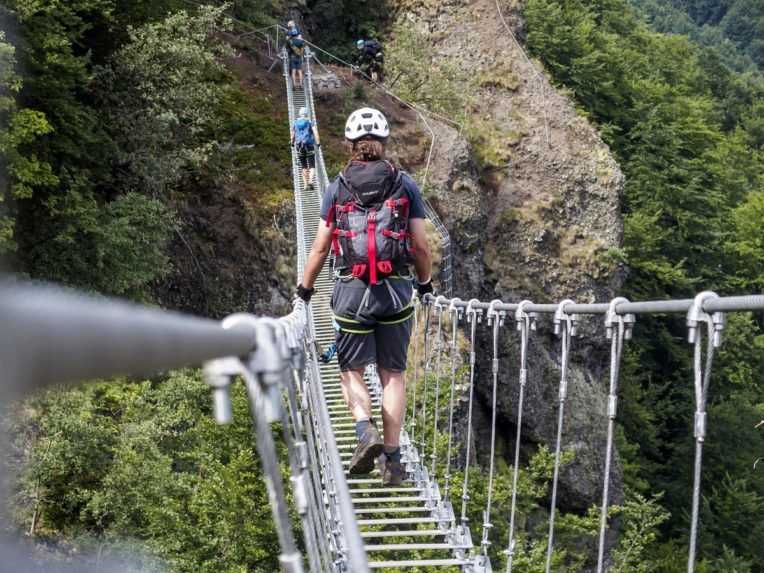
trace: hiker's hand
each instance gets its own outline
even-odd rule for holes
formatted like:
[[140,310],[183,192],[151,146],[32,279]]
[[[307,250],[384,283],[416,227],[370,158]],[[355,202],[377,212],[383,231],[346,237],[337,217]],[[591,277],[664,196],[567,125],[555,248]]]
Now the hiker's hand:
[[302,284],[298,284],[296,291],[296,295],[306,303],[310,302],[311,298],[315,291],[315,288],[305,288]]
[[424,300],[424,296],[427,294],[434,294],[434,289],[432,281],[432,277],[425,282],[421,283],[417,280],[417,289],[420,299],[420,300]]

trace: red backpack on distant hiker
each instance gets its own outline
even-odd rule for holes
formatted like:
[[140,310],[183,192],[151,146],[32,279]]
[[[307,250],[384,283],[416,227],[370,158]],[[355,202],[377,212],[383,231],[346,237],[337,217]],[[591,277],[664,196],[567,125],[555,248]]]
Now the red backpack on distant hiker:
[[349,270],[353,277],[367,281],[371,284],[378,284],[380,280],[396,272],[404,271],[413,260],[408,223],[410,202],[403,180],[403,174],[387,161],[377,161],[369,163],[353,162],[340,174],[336,200],[326,225],[337,224],[333,233],[333,250],[337,259],[336,268]]

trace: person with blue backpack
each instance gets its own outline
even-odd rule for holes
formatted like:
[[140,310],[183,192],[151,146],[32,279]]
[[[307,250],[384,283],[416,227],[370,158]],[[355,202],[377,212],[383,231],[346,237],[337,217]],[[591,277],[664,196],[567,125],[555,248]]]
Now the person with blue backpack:
[[297,28],[288,29],[287,38],[284,47],[287,54],[289,65],[289,69],[292,80],[293,86],[298,87],[303,87],[303,72],[302,68],[306,42],[305,41]]
[[[406,405],[405,374],[414,312],[413,295],[415,287],[421,297],[433,292],[431,256],[425,229],[425,207],[419,188],[411,177],[383,157],[390,131],[386,117],[377,109],[363,108],[352,113],[346,122],[345,133],[352,155],[348,164],[323,195],[319,227],[296,294],[308,303],[314,292],[314,283],[330,252],[334,251],[336,280],[331,300],[335,331],[336,354],[340,369],[343,397],[354,418],[357,444],[347,471],[353,475],[371,473],[378,459],[383,462],[381,469],[383,486],[397,487],[408,477],[399,442]],[[383,388],[381,415],[382,436],[371,414],[371,397],[364,381],[365,367],[375,363]]]
[[320,141],[316,124],[309,119],[306,107],[301,107],[298,112],[298,119],[294,122],[291,132],[291,145],[297,150],[303,179],[303,183],[306,188],[315,188],[315,148],[320,145]]

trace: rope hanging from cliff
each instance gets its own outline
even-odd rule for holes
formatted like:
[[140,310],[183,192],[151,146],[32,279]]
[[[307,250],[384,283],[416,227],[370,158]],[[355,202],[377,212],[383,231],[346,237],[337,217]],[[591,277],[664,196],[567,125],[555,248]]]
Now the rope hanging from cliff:
[[554,539],[554,531],[561,453],[561,444],[564,415],[564,408],[567,395],[569,356],[571,340],[576,334],[576,315],[568,314],[564,309],[567,304],[574,304],[572,300],[566,299],[560,303],[554,316],[554,324],[555,334],[561,338],[561,373],[558,400],[559,400],[553,481],[552,486],[552,493],[549,523],[549,529],[545,573],[551,573]]
[[514,534],[516,513],[517,489],[519,473],[521,438],[525,385],[527,381],[527,359],[530,330],[535,330],[535,314],[526,312],[525,308],[532,302],[524,299],[519,305],[515,315],[515,320],[520,336],[520,360],[518,408],[512,482],[510,514],[510,522],[506,554],[508,556],[506,568],[507,573],[512,573],[515,543]]

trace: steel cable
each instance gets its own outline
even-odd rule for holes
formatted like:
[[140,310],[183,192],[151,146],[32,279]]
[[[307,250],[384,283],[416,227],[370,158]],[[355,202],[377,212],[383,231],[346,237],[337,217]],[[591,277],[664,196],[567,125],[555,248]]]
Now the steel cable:
[[603,478],[603,490],[600,519],[597,572],[602,573],[604,566],[605,539],[607,526],[610,478],[612,461],[615,422],[617,411],[617,405],[619,378],[623,352],[624,340],[630,338],[631,326],[634,321],[634,315],[618,315],[615,309],[618,304],[629,302],[624,298],[617,298],[611,301],[605,322],[607,336],[611,341],[610,364],[610,379],[607,412],[608,420],[606,447],[605,466]]
[[533,303],[524,299],[519,305],[515,315],[516,325],[520,335],[520,359],[518,411],[517,420],[511,495],[510,510],[510,521],[508,537],[507,556],[507,564],[506,569],[507,573],[511,573],[513,566],[515,541],[514,536],[517,499],[517,491],[519,472],[522,422],[525,389],[527,381],[527,356],[530,330],[535,326],[534,315],[525,312],[525,306]]
[[561,373],[558,398],[559,402],[553,476],[548,539],[545,572],[550,573],[552,562],[556,506],[561,456],[561,444],[565,402],[567,394],[569,355],[571,339],[575,333],[575,316],[565,312],[565,305],[574,303],[572,301],[566,300],[561,302],[555,315],[555,333],[559,335],[561,340]]
[[471,326],[470,333],[470,372],[469,391],[468,414],[466,438],[465,458],[460,519],[462,530],[466,529],[468,520],[467,515],[467,503],[469,499],[469,469],[472,439],[472,421],[475,371],[476,361],[475,343],[476,333],[476,326],[480,319],[481,311],[473,305],[478,299],[473,299],[469,301],[466,311],[466,317]]
[[426,444],[427,415],[428,387],[428,379],[430,364],[430,338],[429,333],[431,317],[432,303],[425,301],[422,302],[425,307],[424,344],[423,384],[421,411],[421,425],[419,445],[421,460],[425,460],[426,454],[425,450]]
[[[694,345],[693,368],[696,410],[694,420],[695,454],[693,476],[691,523],[687,572],[694,573],[697,547],[702,466],[703,446],[706,434],[706,406],[715,349],[721,345],[721,333],[725,323],[725,316],[719,312],[710,315],[702,309],[706,301],[718,299],[717,294],[707,291],[697,295],[688,313],[687,320],[689,342]],[[703,340],[701,323],[706,323],[706,342],[705,367],[703,363]]]
[[448,435],[447,451],[444,482],[444,501],[448,502],[451,474],[452,451],[453,439],[453,419],[456,382],[458,344],[457,339],[459,319],[461,315],[461,309],[454,305],[453,300],[449,307],[449,314],[451,321],[452,332],[451,333],[451,383],[449,405]]
[[490,519],[493,491],[496,429],[497,407],[497,392],[499,368],[499,330],[504,322],[504,313],[495,309],[495,305],[501,302],[495,299],[491,304],[487,313],[487,322],[492,328],[492,347],[493,351],[492,368],[492,388],[491,425],[489,477],[486,506],[484,513],[481,547],[483,556],[487,557],[489,542],[489,533],[492,526]]
[[438,430],[438,421],[440,390],[440,382],[442,374],[441,367],[442,361],[443,345],[442,320],[444,309],[440,303],[436,300],[434,304],[435,311],[437,315],[437,335],[436,339],[437,343],[436,368],[436,376],[435,397],[433,419],[433,433],[432,442],[431,465],[430,478],[434,480],[436,476],[437,450]]

